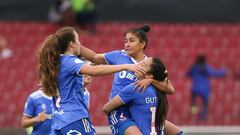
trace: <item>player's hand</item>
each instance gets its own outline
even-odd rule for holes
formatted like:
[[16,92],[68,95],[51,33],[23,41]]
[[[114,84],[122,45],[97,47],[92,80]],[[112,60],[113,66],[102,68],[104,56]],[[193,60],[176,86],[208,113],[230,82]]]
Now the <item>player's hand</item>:
[[134,74],[138,77],[136,78],[140,78],[146,74],[146,72],[143,66],[135,64],[126,64],[127,67],[126,67],[128,71],[132,71],[136,73]]
[[138,92],[142,91],[140,92],[144,93],[147,87],[152,83],[153,79],[149,78],[147,79],[143,79],[138,81],[134,83],[135,87],[134,85],[134,90],[136,90]]
[[48,116],[45,112],[47,111],[42,111],[44,112],[39,113],[37,117],[38,122],[42,122],[46,120],[47,118],[48,120]]

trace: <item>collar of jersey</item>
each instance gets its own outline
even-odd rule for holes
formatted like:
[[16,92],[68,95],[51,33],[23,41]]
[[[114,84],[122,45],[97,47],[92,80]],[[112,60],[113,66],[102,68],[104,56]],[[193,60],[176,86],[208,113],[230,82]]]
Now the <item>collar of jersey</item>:
[[49,96],[47,96],[44,92],[43,94],[42,88],[39,88],[40,93],[46,98],[51,100],[53,98]]
[[140,63],[144,60],[148,58],[146,57],[148,56],[144,55],[144,59],[142,61],[138,62],[133,58],[130,56],[129,55],[130,59],[134,62],[132,63],[136,64]]
[[144,59],[142,61],[138,62],[133,58],[126,53],[127,52],[123,49],[124,50],[120,50],[125,53],[130,57],[130,58],[134,64],[136,64],[140,63],[144,60],[148,58],[146,55],[144,55]]

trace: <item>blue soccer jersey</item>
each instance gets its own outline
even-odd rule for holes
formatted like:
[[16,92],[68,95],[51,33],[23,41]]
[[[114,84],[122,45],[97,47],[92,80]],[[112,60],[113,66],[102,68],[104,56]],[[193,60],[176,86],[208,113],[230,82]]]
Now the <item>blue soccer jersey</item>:
[[85,63],[77,57],[73,55],[62,55],[60,59],[59,73],[57,77],[57,83],[58,89],[60,96],[60,98],[56,99],[56,97],[53,98],[55,111],[54,114],[52,128],[55,130],[59,130],[68,125],[83,118],[89,118],[89,111],[84,99],[83,82],[83,75],[79,73],[81,69]]
[[[119,93],[119,91],[123,89],[127,85],[137,81],[137,79],[133,72],[127,71],[119,71],[121,72],[116,72],[114,75],[114,79],[112,84],[112,88],[111,92],[110,99],[112,98]],[[133,58],[128,55],[124,50],[117,50],[119,51],[108,52],[110,53],[105,53],[104,55],[106,62],[110,65],[128,64],[136,64],[136,63]]]
[[[32,93],[28,98],[26,102],[24,111],[23,115],[29,117],[34,117],[38,116],[39,113],[43,112],[43,111],[50,116],[52,115],[52,98],[45,95],[41,90],[37,90],[37,91]],[[31,135],[50,135],[51,131],[51,129],[52,119],[48,119],[43,122],[38,122],[33,125],[33,130]]]
[[[129,111],[128,106],[123,106],[111,112],[108,116],[109,125],[110,125],[112,132],[112,134],[119,134],[119,130],[121,130],[121,127],[125,125],[131,118]],[[118,93],[128,85],[133,83],[137,81],[138,80],[135,75],[134,72],[126,71],[122,71],[120,72],[116,72],[114,75],[114,80],[113,80],[111,93],[109,97],[110,99],[117,95]],[[138,63],[123,50],[116,50],[118,51],[114,51],[107,53],[104,54],[104,55],[106,62],[110,65],[129,64],[134,64]]]
[[127,86],[116,96],[119,96],[124,104],[127,104],[129,107],[130,113],[132,118],[136,123],[136,124],[143,134],[144,135],[150,135],[150,132],[156,132],[155,130],[151,131],[152,128],[153,130],[155,126],[155,122],[151,122],[155,120],[156,109],[157,107],[157,102],[158,102],[155,88],[151,85],[147,87],[146,91],[143,93],[136,92],[134,89],[134,85],[132,84],[131,84]]

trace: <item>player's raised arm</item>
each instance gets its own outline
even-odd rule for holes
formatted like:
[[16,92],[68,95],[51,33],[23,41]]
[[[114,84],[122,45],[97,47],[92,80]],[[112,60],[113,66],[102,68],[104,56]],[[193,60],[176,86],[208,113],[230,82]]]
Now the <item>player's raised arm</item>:
[[99,65],[95,66],[87,65],[88,64],[84,65],[80,71],[80,73],[89,75],[94,76],[98,76],[105,75],[120,71],[125,70],[132,71],[136,73],[137,74],[141,75],[145,73],[145,72],[142,68],[141,66],[135,64],[131,64],[115,65]]
[[147,79],[143,79],[137,82],[135,82],[135,87],[137,91],[141,90],[143,87],[143,93],[147,86],[149,86],[151,84],[152,84],[159,90],[167,94],[173,94],[174,92],[174,88],[170,80],[165,79],[164,81],[158,81],[154,79],[149,78]]
[[104,54],[98,54],[92,50],[89,50],[91,49],[84,47],[86,46],[81,45],[80,48],[80,55],[90,61],[98,64],[106,64],[106,62],[104,58]]

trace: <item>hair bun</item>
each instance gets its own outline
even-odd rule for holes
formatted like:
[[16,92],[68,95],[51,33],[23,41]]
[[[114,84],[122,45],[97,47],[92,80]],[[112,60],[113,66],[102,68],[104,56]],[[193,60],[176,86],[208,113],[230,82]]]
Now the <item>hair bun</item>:
[[141,26],[140,29],[145,32],[146,32],[146,33],[150,31],[150,26],[148,24],[144,24],[146,25]]

